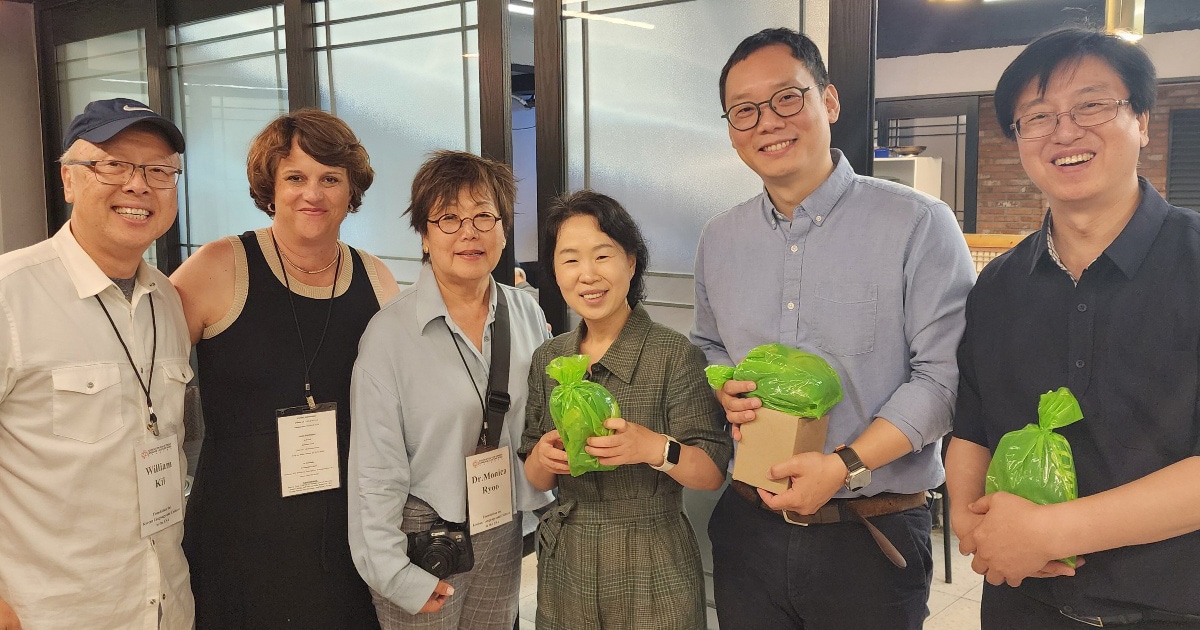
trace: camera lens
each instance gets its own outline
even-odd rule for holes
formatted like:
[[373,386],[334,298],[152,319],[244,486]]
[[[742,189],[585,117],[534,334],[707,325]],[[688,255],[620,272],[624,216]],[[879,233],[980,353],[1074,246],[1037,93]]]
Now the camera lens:
[[422,568],[442,580],[455,572],[458,564],[456,550],[453,542],[443,538],[439,537],[432,540],[428,549],[423,558]]

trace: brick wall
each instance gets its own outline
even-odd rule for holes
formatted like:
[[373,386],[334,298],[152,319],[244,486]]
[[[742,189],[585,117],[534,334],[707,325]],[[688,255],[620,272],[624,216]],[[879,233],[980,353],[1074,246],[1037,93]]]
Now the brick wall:
[[[977,233],[1026,234],[1039,228],[1047,204],[1042,194],[1023,172],[1015,144],[1002,134],[996,121],[993,98],[984,96],[980,101],[980,131],[977,208]],[[1139,171],[1160,191],[1166,191],[1169,114],[1174,109],[1200,109],[1200,83],[1160,85],[1157,102],[1150,119],[1150,143],[1143,149]]]

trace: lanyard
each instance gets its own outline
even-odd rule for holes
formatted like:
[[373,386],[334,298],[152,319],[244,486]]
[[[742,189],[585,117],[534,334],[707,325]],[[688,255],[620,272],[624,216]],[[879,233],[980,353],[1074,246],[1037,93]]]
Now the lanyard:
[[[487,408],[476,382],[459,344],[453,332],[447,327],[455,347],[465,368],[472,386],[477,396],[481,409],[483,421],[478,446],[484,447],[487,446],[487,437],[489,426]],[[493,346],[493,355],[496,349]],[[494,322],[493,324],[493,337],[494,335]]]
[[492,325],[492,352],[490,369],[488,373],[487,400],[481,394],[454,334],[450,331],[452,340],[466,370],[480,402],[483,418],[479,441],[479,447],[484,450],[498,446],[505,415],[511,407],[511,398],[507,392],[510,356],[510,331],[507,300],[503,291],[497,286],[497,299],[495,315]]
[[98,294],[95,298],[100,305],[120,343],[132,368],[146,399],[146,403],[149,413],[149,420],[146,428],[151,431],[154,436],[159,436],[159,432],[156,415],[153,408],[150,390],[150,385],[152,384],[157,345],[157,327],[152,294],[147,294],[150,306],[152,321],[152,352],[150,360],[150,373],[146,381],[142,380],[139,370],[132,357],[129,349],[111,315]]
[[278,244],[272,232],[272,243],[275,249],[284,278],[290,306],[300,343],[301,357],[304,371],[305,391],[305,399],[311,410],[317,407],[312,394],[311,387],[310,369],[315,362],[320,350],[323,345],[331,318],[337,283],[342,262],[341,247],[337,246],[338,252],[334,280],[331,290],[327,314],[320,338],[311,360],[307,357],[303,336],[294,302],[293,294],[290,288],[290,283]]

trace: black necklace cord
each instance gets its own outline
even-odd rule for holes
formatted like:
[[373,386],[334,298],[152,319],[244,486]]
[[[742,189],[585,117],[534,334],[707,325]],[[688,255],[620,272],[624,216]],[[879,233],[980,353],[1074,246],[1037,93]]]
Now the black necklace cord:
[[331,289],[327,314],[321,335],[311,360],[308,357],[304,345],[304,341],[287,272],[283,260],[280,249],[272,231],[271,237],[284,278],[291,310],[299,339],[304,373],[305,393],[305,399],[311,410],[315,409],[316,405],[311,388],[310,370],[316,359],[325,340],[331,318],[337,283],[342,263],[342,251],[341,246],[337,245],[337,255],[334,280]]
[[150,372],[147,380],[143,381],[137,366],[133,359],[129,348],[106,307],[98,294],[94,296],[100,305],[120,343],[132,368],[141,388],[144,393],[149,414],[149,420],[146,426],[154,436],[159,437],[159,431],[156,414],[154,410],[151,395],[150,386],[152,385],[157,346],[157,327],[152,294],[147,293],[147,297],[149,301],[152,320],[152,352],[150,360]]

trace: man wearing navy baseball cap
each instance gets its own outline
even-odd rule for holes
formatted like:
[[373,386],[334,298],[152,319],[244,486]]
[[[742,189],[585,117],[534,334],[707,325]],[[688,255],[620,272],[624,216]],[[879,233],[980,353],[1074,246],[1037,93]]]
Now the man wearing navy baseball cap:
[[0,591],[0,630],[164,628],[187,630],[193,626],[194,608],[187,565],[181,549],[185,462],[181,447],[184,386],[193,376],[188,363],[190,346],[180,298],[164,274],[142,261],[143,253],[175,222],[183,137],[176,125],[136,100],[113,99],[91,102],[66,130],[60,173],[66,201],[72,204],[71,218],[53,237],[30,247],[0,255],[0,405]]

